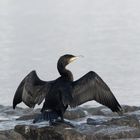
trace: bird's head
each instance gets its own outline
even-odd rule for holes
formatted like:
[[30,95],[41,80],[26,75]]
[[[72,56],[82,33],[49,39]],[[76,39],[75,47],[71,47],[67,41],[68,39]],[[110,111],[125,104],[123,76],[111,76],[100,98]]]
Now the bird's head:
[[61,56],[58,61],[57,66],[59,67],[63,67],[63,68],[67,66],[68,64],[72,62],[78,58],[78,56],[75,56],[70,54],[66,54],[66,55]]

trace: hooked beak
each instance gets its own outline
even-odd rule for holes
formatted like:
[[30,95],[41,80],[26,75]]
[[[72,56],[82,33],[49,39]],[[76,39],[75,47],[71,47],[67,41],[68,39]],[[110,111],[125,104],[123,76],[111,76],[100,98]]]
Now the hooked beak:
[[84,57],[81,55],[77,56],[75,56],[70,59],[69,62],[70,63],[76,60],[81,57]]

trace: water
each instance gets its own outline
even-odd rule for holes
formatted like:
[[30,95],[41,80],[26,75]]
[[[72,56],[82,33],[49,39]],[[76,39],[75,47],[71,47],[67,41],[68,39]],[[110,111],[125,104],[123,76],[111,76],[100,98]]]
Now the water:
[[[4,0],[0,2],[0,74],[1,72],[0,81],[0,104],[5,105],[12,105],[12,100],[15,91],[19,83],[23,77],[32,70],[35,69],[42,80],[52,80],[58,77],[59,75],[56,68],[56,64],[59,57],[64,54],[69,53],[76,55],[84,55],[84,58],[82,58],[67,67],[73,72],[75,80],[77,79],[89,71],[92,70],[96,71],[104,80],[109,86],[121,104],[136,105],[140,105],[139,99],[140,95],[139,91],[140,89],[139,82],[140,84],[140,74],[139,70],[140,66],[140,15],[139,0],[119,0],[115,1],[109,0],[104,0],[100,1],[96,0],[63,0],[59,1],[55,0],[44,0],[40,1],[34,0],[27,1],[15,0]],[[99,105],[94,102],[87,102],[91,105]],[[25,105],[21,104],[24,108]]]

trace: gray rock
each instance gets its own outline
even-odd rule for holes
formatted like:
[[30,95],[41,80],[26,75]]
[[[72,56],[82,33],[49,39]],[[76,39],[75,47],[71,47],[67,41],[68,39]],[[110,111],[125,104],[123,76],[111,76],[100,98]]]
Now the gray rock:
[[114,124],[112,125],[125,126],[136,127],[140,128],[140,124],[138,118],[134,115],[130,116],[123,116],[115,118],[113,118],[107,123],[110,125],[111,125]]
[[[67,110],[64,115],[64,119],[65,118],[69,120],[72,120],[82,118],[86,116],[87,115],[83,112],[85,111],[80,108],[78,108],[76,109]],[[37,115],[41,112],[38,110],[33,111],[35,112],[31,112],[26,115],[22,115],[21,117],[17,118],[17,120],[27,120],[34,119],[36,114]]]
[[81,108],[76,108],[78,109],[67,110],[64,115],[64,118],[71,120],[82,118],[86,116],[86,115],[83,109]]
[[101,129],[95,133],[96,137],[99,139],[114,139],[129,138],[139,138],[140,136],[140,129],[126,126],[107,126],[103,129]]
[[[46,121],[41,124],[32,124],[31,118],[32,120],[36,114],[40,113],[40,109],[37,109],[33,111],[32,109],[26,109],[18,108],[14,112],[11,107],[8,107],[0,106],[1,114],[5,116],[18,115],[22,116],[19,119],[13,123],[18,122],[14,129],[10,130],[0,131],[0,140],[34,140],[68,140],[83,140],[104,139],[125,139],[132,138],[130,139],[140,138],[140,122],[139,124],[140,116],[140,107],[130,106],[123,106],[124,114],[123,116],[119,116],[114,113],[113,113],[107,108],[102,106],[100,107],[94,108],[90,108],[80,107],[66,111],[65,116],[66,119],[71,120],[71,123],[74,123],[75,127],[75,128],[70,127],[70,126],[65,124],[61,124],[54,126],[47,126]],[[5,124],[4,120],[1,120],[1,124]],[[26,120],[29,120],[27,124]],[[8,122],[7,119],[6,122]]]
[[70,127],[66,125],[61,125],[53,127],[49,127],[49,126],[39,128],[35,126],[34,126],[19,125],[15,127],[15,131],[19,133],[24,136],[27,140],[33,140],[31,139],[38,140],[86,140],[86,135],[84,135],[78,132],[74,129],[73,129]]
[[96,107],[90,108],[92,107],[88,108],[90,107],[84,108],[86,107],[80,108],[87,112],[87,114],[92,115],[104,115],[104,114],[101,110],[105,108],[104,106],[99,106],[101,107],[98,107],[94,108]]
[[87,120],[87,124],[92,125],[107,125],[107,120],[99,119],[98,120],[96,119],[88,118]]
[[9,130],[5,131],[1,131],[0,134],[0,140],[25,140],[25,138],[21,135],[13,130]]
[[32,113],[34,114],[24,115],[16,119],[17,120],[30,120],[36,118],[34,117],[40,113]]
[[127,126],[140,128],[140,124],[138,118],[134,115],[130,115],[132,116],[125,116],[110,118],[96,119],[88,118],[87,120],[87,124],[92,125],[109,125],[107,126],[111,125],[109,126],[113,125],[122,126]]
[[123,105],[123,107],[122,105],[123,111],[124,113],[137,111],[140,110],[140,107],[134,106]]
[[25,139],[30,140],[34,139],[35,140],[59,140],[84,140],[103,139],[111,139],[130,138],[136,138],[140,137],[140,129],[138,128],[131,127],[127,126],[118,126],[114,125],[110,126],[105,125],[97,126],[93,126],[85,124],[83,124],[75,128],[72,128],[66,125],[61,125],[53,127],[45,126],[47,127],[41,127],[26,125],[19,125],[15,127],[15,131],[17,132],[25,138]]
[[[93,108],[95,107],[91,108],[86,107],[88,108],[83,107],[82,110],[83,108],[83,110],[88,112],[88,114],[93,115],[98,115],[112,117],[118,115],[117,113],[113,112],[108,108],[104,106],[100,106],[100,107]],[[131,113],[136,111],[140,111],[140,107],[133,106],[123,105],[122,104],[123,113],[130,113],[131,111]]]

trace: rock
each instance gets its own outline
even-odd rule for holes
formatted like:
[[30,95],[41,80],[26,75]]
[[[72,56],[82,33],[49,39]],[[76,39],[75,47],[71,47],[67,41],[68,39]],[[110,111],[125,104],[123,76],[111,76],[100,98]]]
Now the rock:
[[79,108],[75,109],[67,110],[64,115],[64,118],[71,120],[76,119],[82,118],[86,116],[86,115],[83,109]]
[[39,128],[41,127],[26,125],[19,125],[15,127],[15,131],[24,137],[25,139],[30,140],[32,139],[37,140],[46,140],[44,139],[51,140],[84,140],[103,139],[112,139],[131,138],[136,138],[140,137],[140,129],[138,128],[131,127],[127,126],[118,126],[114,125],[110,126],[104,125],[99,126],[95,126],[84,124],[81,125],[74,128],[72,128],[66,125],[60,125],[52,127],[48,126]]
[[94,108],[95,107],[91,108],[87,108],[89,107],[85,108],[86,107],[81,108],[82,109],[86,112],[88,113],[86,114],[93,115],[104,115],[104,113],[100,110],[105,108],[102,106],[98,107]]
[[[104,106],[99,106],[101,107],[91,108],[83,108],[85,107],[82,108],[83,110],[88,112],[88,114],[93,115],[97,115],[108,116],[112,117],[118,115],[116,112],[113,112],[108,108]],[[136,111],[139,111],[140,109],[140,107],[133,106],[123,105],[122,104],[123,113],[128,113]]]
[[22,135],[28,140],[34,139],[35,140],[86,140],[86,135],[84,135],[78,132],[74,129],[73,129],[66,125],[61,125],[53,127],[48,126],[44,127],[38,128],[35,126],[34,126],[19,125],[15,127],[15,131],[21,134]]
[[95,119],[97,120],[90,118],[87,119],[87,124],[96,126],[99,128],[94,131],[95,132],[95,136],[100,139],[112,139],[129,138],[136,138],[140,137],[140,124],[138,118],[136,116],[132,115],[133,116],[127,116],[115,117],[111,119]]
[[112,112],[109,108],[102,106],[94,108],[84,108],[82,109],[88,113],[86,114],[92,115],[96,115],[105,116],[112,117],[118,115],[116,112]]
[[36,118],[34,117],[40,113],[35,113],[28,115],[24,115],[16,119],[17,120],[30,120]]
[[92,125],[106,125],[107,123],[107,121],[102,119],[97,119],[99,120],[95,119],[89,118],[87,120],[87,124]]
[[132,115],[133,116],[127,116],[115,117],[111,119],[112,118],[97,119],[88,118],[87,120],[87,124],[92,125],[106,125],[111,126],[112,125],[123,126],[127,126],[140,128],[140,124],[138,118],[136,116]]
[[130,138],[139,138],[140,136],[140,129],[126,126],[107,126],[103,128],[98,131],[96,131],[95,135],[97,139],[115,139]]
[[[17,108],[15,112],[14,113],[12,109],[13,108],[9,107],[0,106],[1,114],[3,115],[2,117],[16,115],[21,115],[21,117],[17,119],[18,121],[14,120],[16,119],[6,120],[6,121],[1,119],[0,124],[1,122],[1,126],[8,126],[6,128],[10,127],[10,130],[0,131],[0,140],[47,140],[58,140],[56,139],[65,140],[82,140],[105,139],[119,139],[132,138],[132,139],[136,138],[140,138],[140,122],[139,124],[140,116],[140,107],[130,106],[123,106],[124,114],[125,115],[119,116],[115,113],[113,113],[107,108],[103,106],[94,108],[91,108],[79,107],[75,109],[71,109],[66,111],[64,118],[70,120],[72,124],[73,123],[75,127],[74,128],[69,125],[64,124],[60,123],[59,125],[52,126],[48,126],[47,122],[32,124],[32,119],[34,119],[35,115],[39,113],[40,113],[40,109],[37,109],[33,111],[32,109],[23,109]],[[8,125],[11,125],[10,121],[11,122],[13,122],[11,127]],[[16,122],[16,127],[15,125]]]
[[13,130],[9,130],[5,131],[1,131],[0,134],[0,140],[25,140],[25,138],[21,135]]
[[124,113],[130,112],[128,113],[140,110],[140,107],[133,106],[124,105],[122,106],[123,110]]
[[15,116],[21,116],[27,114],[25,115],[29,114],[34,113],[33,109],[27,108],[25,109],[17,107],[14,111],[13,108],[10,106],[0,106],[0,110],[1,114],[0,115],[2,116],[6,116],[6,117],[10,116],[8,117]]
[[[40,114],[40,111],[42,109],[28,110],[26,109],[27,112],[25,113],[25,110],[22,116],[21,116],[15,120],[30,120],[30,119],[34,119],[36,115]],[[25,115],[24,115],[25,114]]]
[[[65,118],[69,120],[72,120],[82,118],[86,116],[87,115],[83,112],[85,111],[80,108],[78,108],[76,109],[67,110],[64,115],[64,119]],[[27,120],[34,119],[36,115],[38,115],[40,113],[39,110],[35,110],[34,112],[29,113],[26,115],[24,115],[16,119],[17,120]]]
[[123,116],[115,118],[113,118],[107,123],[110,125],[111,125],[114,124],[112,125],[125,126],[136,127],[140,128],[140,124],[138,118],[134,115],[130,116]]
[[131,112],[127,112],[126,115],[135,116],[139,119],[137,120],[140,120],[140,110],[138,110]]
[[0,105],[0,109],[4,108],[4,106],[2,105]]
[[[92,138],[93,136],[97,139],[102,139],[100,140],[109,139],[115,139],[130,138],[139,138],[140,136],[140,129],[138,128],[126,126],[109,125],[87,125],[83,124],[80,128],[79,126],[79,131],[83,134],[84,134],[89,137],[91,136]],[[93,140],[91,139],[93,138],[89,139],[89,140]]]

